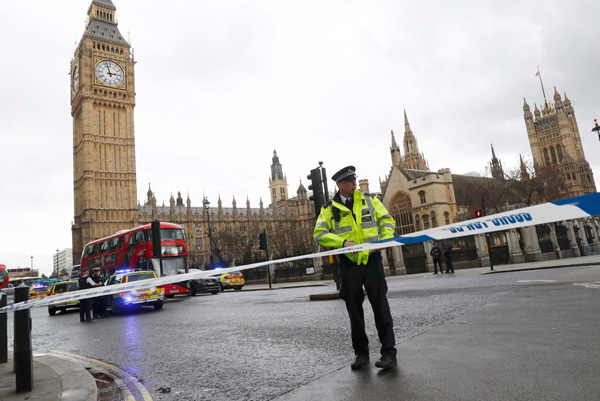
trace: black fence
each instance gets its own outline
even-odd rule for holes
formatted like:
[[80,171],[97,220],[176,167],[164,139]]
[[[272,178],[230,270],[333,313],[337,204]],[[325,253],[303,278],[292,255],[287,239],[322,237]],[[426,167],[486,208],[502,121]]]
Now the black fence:
[[465,262],[475,260],[479,259],[478,258],[478,256],[477,249],[458,249],[452,251],[452,261],[455,262]]
[[499,246],[490,248],[490,252],[489,253],[491,261],[493,265],[499,265],[510,264],[510,255],[508,245],[503,246]]
[[423,243],[416,244],[412,244],[404,246],[402,250],[403,254],[404,263],[408,274],[423,273],[427,271],[427,258],[425,252]]
[[566,227],[561,224],[556,224],[555,228],[556,230],[557,241],[559,246],[560,250],[569,250],[571,246],[570,243],[567,232],[567,227]]
[[267,277],[268,267],[264,266],[266,267],[259,267],[254,269],[244,270],[243,273],[245,281],[253,281],[267,279]]
[[405,257],[404,260],[405,266],[408,274],[422,273],[427,272],[427,267],[426,265],[427,259],[425,255],[421,255],[423,256],[419,256]]
[[540,249],[542,253],[548,253],[553,251],[554,247],[551,238],[551,230],[550,225],[544,224],[542,225],[536,225],[536,230]]
[[306,276],[306,267],[302,266],[288,266],[284,267],[275,269],[275,279],[285,279],[295,277],[301,277]]

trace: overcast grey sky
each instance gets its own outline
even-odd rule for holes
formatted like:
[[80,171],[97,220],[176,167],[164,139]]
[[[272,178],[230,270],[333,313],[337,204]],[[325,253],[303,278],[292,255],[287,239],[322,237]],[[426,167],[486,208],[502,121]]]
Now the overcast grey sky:
[[[483,172],[490,158],[490,142],[506,167],[516,166],[519,153],[531,158],[522,112],[523,98],[532,106],[544,101],[535,68],[540,67],[547,95],[551,99],[555,85],[561,95],[566,92],[575,110],[586,157],[595,172],[600,171],[599,141],[590,131],[600,114],[599,1],[301,1],[213,1],[115,0],[120,32],[131,40],[137,62],[135,123],[138,195],[142,204],[150,182],[160,204],[179,191],[199,207],[204,193],[215,207],[219,194],[225,207],[235,198],[239,205],[249,199],[252,207],[270,203],[268,183],[272,153],[276,149],[288,180],[290,196],[294,195],[301,180],[322,160],[330,175],[341,167],[354,163],[360,179],[369,179],[371,192],[379,192],[379,182],[390,170],[391,129],[400,143],[404,134],[403,108],[431,169],[450,168],[454,173]],[[1,79],[0,160],[3,166],[0,184],[0,263],[13,267],[33,265],[50,274],[54,250],[71,247],[71,223],[73,219],[72,119],[70,115],[69,62],[83,33],[89,0],[30,0],[4,2],[0,22]]]

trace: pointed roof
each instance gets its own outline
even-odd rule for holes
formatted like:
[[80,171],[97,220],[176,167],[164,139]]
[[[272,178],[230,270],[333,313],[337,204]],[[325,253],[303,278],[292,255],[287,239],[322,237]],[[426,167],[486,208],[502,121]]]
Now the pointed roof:
[[111,0],[93,0],[92,3],[93,4],[99,5],[114,10],[116,10],[116,8]]
[[89,19],[84,36],[97,40],[110,42],[130,48],[129,43],[125,40],[118,29],[116,21],[108,21],[100,19],[92,12],[93,6],[99,7],[113,11],[117,10],[111,0],[93,0],[88,10],[88,17]]
[[393,130],[391,130],[392,144],[392,148],[396,149],[397,148],[398,148],[397,142],[396,142]]
[[404,110],[404,117],[405,133],[410,132],[411,132],[410,125],[408,121],[407,116],[405,109]]
[[554,90],[555,90],[554,94],[554,98],[555,102],[560,102],[561,98],[560,94],[557,91],[556,86],[554,86]]

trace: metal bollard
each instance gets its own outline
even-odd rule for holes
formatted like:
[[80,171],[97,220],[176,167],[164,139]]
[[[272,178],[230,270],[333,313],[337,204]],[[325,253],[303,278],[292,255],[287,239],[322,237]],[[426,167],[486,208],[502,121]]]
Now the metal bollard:
[[[0,313],[0,363],[6,363],[8,360],[8,348],[7,325],[7,313]],[[1,308],[7,305],[8,294],[0,293],[0,308]]]
[[[16,377],[16,392],[18,393],[31,391],[33,387],[33,363],[31,333],[31,309],[14,311],[14,356],[13,360]],[[24,284],[22,284],[15,288],[15,304],[24,301],[28,301],[30,297],[30,288]]]

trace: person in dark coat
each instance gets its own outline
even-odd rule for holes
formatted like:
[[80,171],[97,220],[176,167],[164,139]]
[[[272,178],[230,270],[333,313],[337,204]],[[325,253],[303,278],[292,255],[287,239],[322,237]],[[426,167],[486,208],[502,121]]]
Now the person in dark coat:
[[[106,310],[103,296],[102,296],[92,298],[92,305],[93,318],[96,319],[104,317]],[[90,278],[94,283],[94,287],[101,286],[103,285],[102,280],[100,276],[100,268],[94,268],[93,274]]]
[[452,262],[452,246],[446,239],[444,242],[443,254],[445,258],[446,268],[446,273],[454,273],[454,270]]
[[432,248],[430,252],[434,265],[434,273],[432,274],[438,274],[438,265],[439,267],[440,273],[443,274],[443,269],[441,261],[442,252],[438,246],[436,242],[434,242]]
[[[88,298],[79,300],[79,308],[80,322],[92,322],[91,309],[91,300]],[[79,290],[84,290],[94,287],[95,283],[88,275],[87,271],[83,272],[78,281]]]

